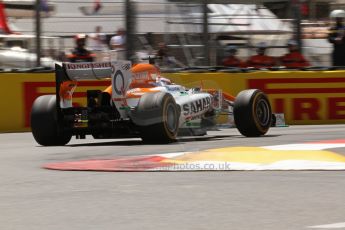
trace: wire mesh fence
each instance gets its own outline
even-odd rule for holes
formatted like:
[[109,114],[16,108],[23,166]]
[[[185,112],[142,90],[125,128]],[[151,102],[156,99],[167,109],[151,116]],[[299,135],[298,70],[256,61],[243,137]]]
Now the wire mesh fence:
[[[63,60],[63,56],[73,48],[74,44],[73,38],[75,34],[82,33],[90,35],[94,34],[96,26],[102,26],[102,32],[105,36],[105,49],[101,53],[111,50],[109,43],[110,39],[115,35],[118,28],[126,28],[130,17],[133,28],[129,30],[127,47],[133,49],[132,57],[135,53],[140,60],[143,56],[154,55],[162,42],[166,44],[171,54],[178,62],[186,66],[205,65],[204,59],[209,59],[209,65],[221,65],[221,61],[226,54],[226,47],[230,45],[237,45],[239,58],[245,60],[256,52],[256,44],[262,41],[268,42],[268,52],[271,56],[278,57],[286,53],[286,42],[292,38],[299,39],[304,53],[313,65],[325,66],[330,64],[330,55],[332,48],[327,40],[328,30],[330,24],[328,16],[330,10],[344,6],[341,2],[327,1],[294,0],[284,1],[265,1],[261,0],[243,1],[236,1],[237,4],[226,4],[230,1],[171,1],[139,0],[135,1],[87,0],[80,1],[60,0],[52,0],[47,2],[54,6],[54,11],[48,13],[42,17],[42,35],[58,38],[58,46],[47,43],[41,44],[44,56],[54,53],[53,57],[59,60]],[[23,34],[35,34],[34,18],[10,18],[10,21],[16,32]],[[205,34],[203,6],[207,2],[207,34]],[[27,52],[35,51],[35,47],[30,47]],[[208,54],[205,54],[204,46],[208,46]],[[131,2],[131,9],[127,7],[128,2]],[[207,36],[207,44],[205,44],[205,36]],[[300,29],[296,28],[299,23]]]

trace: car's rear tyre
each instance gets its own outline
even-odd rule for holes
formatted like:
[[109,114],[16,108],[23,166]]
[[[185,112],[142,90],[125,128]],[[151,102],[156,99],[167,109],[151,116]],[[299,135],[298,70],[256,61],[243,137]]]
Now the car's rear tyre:
[[31,114],[31,125],[32,133],[34,137],[38,144],[45,146],[59,146],[67,144],[70,140],[73,134],[67,133],[63,133],[59,126],[57,117],[56,102],[56,95],[45,95],[37,98],[34,103],[32,107]]
[[142,116],[148,119],[155,119],[155,123],[150,125],[140,126],[140,135],[144,142],[155,143],[166,143],[175,142],[178,131],[179,125],[179,118],[180,112],[179,108],[171,94],[164,92],[158,92],[156,93],[148,93],[143,95],[140,100],[136,111],[138,115],[142,114]]
[[263,135],[267,132],[271,125],[272,119],[272,113],[270,104],[268,99],[266,95],[261,91],[257,89],[251,89],[242,91],[238,94],[235,100],[233,111],[235,124],[240,133],[245,136],[250,137],[257,137]]

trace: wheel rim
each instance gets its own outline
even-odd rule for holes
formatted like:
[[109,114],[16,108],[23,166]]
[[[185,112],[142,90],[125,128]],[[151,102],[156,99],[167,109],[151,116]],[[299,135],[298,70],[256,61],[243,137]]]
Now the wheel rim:
[[167,107],[166,120],[166,126],[170,132],[174,132],[176,129],[176,122],[177,124],[176,117],[176,110],[173,104],[169,103]]
[[263,98],[259,100],[256,106],[255,114],[261,126],[267,126],[270,122],[270,107],[268,103],[265,99],[263,99]]

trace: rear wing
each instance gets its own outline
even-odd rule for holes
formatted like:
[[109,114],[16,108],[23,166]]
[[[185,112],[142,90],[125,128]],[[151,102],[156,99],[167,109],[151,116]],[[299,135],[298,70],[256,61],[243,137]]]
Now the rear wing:
[[56,89],[56,96],[57,106],[60,108],[67,108],[72,107],[72,103],[73,93],[76,87],[78,81],[91,80],[96,80],[111,79],[112,87],[112,99],[123,98],[130,84],[131,80],[131,61],[116,61],[114,62],[99,62],[77,63],[62,63],[62,65],[56,64],[55,67]]

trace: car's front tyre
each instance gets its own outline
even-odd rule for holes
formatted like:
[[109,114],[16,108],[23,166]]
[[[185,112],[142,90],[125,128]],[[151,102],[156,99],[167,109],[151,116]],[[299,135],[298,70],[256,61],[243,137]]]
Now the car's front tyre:
[[251,89],[242,91],[238,94],[235,100],[233,109],[235,125],[241,134],[248,137],[257,137],[266,134],[270,127],[272,122],[272,113],[270,104],[268,99],[266,95],[261,91],[257,89]]

